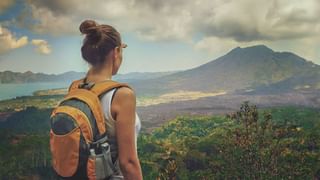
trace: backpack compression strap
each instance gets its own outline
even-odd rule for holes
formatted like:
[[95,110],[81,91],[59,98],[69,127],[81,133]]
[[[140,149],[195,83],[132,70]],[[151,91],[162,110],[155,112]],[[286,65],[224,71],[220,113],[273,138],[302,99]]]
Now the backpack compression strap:
[[117,87],[127,87],[131,89],[131,88],[128,84],[124,83],[120,83],[115,81],[109,80],[110,81],[106,81],[95,83],[94,85],[90,90],[94,93],[99,97],[103,94],[109,90],[110,90]]

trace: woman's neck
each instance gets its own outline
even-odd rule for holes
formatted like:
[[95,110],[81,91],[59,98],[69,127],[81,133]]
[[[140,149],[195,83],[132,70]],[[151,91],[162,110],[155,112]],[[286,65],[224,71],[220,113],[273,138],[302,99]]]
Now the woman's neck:
[[109,68],[102,68],[96,69],[98,68],[91,67],[88,71],[86,75],[87,79],[85,80],[88,82],[98,82],[106,80],[111,80],[112,76],[112,70]]

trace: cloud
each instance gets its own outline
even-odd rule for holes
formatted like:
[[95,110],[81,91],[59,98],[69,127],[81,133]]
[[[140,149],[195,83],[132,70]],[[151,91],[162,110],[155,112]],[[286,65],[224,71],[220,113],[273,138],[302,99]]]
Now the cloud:
[[55,1],[45,0],[28,0],[28,6],[31,10],[30,16],[36,20],[32,29],[37,32],[42,33],[60,34],[67,33],[78,33],[78,27],[81,21],[89,17],[100,21],[100,22],[114,25],[123,31],[133,31],[141,37],[150,40],[190,40],[194,36],[199,34],[205,37],[231,38],[238,42],[246,41],[289,39],[303,38],[311,36],[315,36],[320,33],[320,19],[318,18],[320,14],[320,2],[317,0],[309,0],[305,1],[295,0],[273,0],[269,1],[261,0],[174,0],[170,1],[148,0],[122,0],[114,1],[108,0],[104,1],[94,0],[90,1],[80,0],[79,1],[73,0],[66,1],[60,0]]
[[204,51],[213,56],[218,56],[222,55],[229,50],[235,47],[239,46],[239,44],[235,41],[231,39],[225,39],[214,37],[206,37],[196,43],[195,42],[194,48],[197,50]]
[[194,49],[198,50],[199,51],[203,51],[210,55],[212,57],[218,57],[223,55],[227,52],[236,47],[245,47],[263,44],[268,45],[268,42],[266,41],[261,41],[241,42],[237,42],[236,40],[229,38],[230,39],[225,38],[221,38],[212,36],[210,37],[206,37],[194,44]]
[[28,38],[29,37],[25,36],[19,38],[16,38],[14,34],[12,34],[12,33],[9,29],[5,28],[0,25],[0,54],[6,53],[7,52],[13,49],[19,48],[24,46],[28,44]]
[[[204,50],[210,54],[219,53],[235,46],[244,46],[254,44],[267,44],[285,48],[292,43],[304,43],[297,45],[295,49],[313,59],[319,58],[320,55],[313,50],[305,51],[301,47],[312,45],[311,49],[317,49],[313,46],[319,47],[318,39],[320,32],[320,0],[272,0],[268,1],[262,0],[172,0],[168,1],[154,0],[93,0],[89,1],[85,0],[57,0],[53,1],[49,0],[27,0],[25,5],[26,9],[12,22],[22,27],[26,27],[37,33],[43,34],[66,35],[74,34],[81,35],[78,29],[81,22],[86,19],[94,19],[103,24],[110,24],[117,28],[122,33],[129,32],[134,34],[144,40],[153,41],[179,41],[192,43],[197,50]],[[311,53],[316,55],[311,57]],[[209,47],[210,43],[213,47]]]
[[49,46],[48,42],[44,40],[38,39],[34,39],[30,42],[37,47],[36,49],[39,53],[44,54],[50,54],[51,52],[51,48]]
[[0,14],[1,14],[15,3],[15,0],[1,0],[0,3]]
[[[23,36],[19,38],[15,37],[15,35],[8,29],[0,25],[0,54],[3,54],[15,49],[25,46],[28,44],[28,38],[27,36]],[[35,45],[37,47],[36,49],[39,53],[44,54],[50,54],[52,50],[51,49],[47,41],[39,39],[33,39],[31,42],[31,44]]]

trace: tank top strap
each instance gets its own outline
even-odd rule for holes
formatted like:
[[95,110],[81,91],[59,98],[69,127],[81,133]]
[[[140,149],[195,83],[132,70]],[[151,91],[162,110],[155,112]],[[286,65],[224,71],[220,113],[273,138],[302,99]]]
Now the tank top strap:
[[112,99],[116,90],[116,88],[114,88],[104,93],[101,97],[101,103],[104,115],[106,125],[106,129],[107,133],[111,138],[115,136],[115,121],[112,116],[111,111],[111,107]]
[[[112,116],[111,110],[111,106],[112,100],[114,96],[116,91],[119,88],[114,88],[103,94],[103,96],[101,98],[101,102],[105,117],[107,128],[107,132],[109,131],[108,135],[115,136],[115,120]],[[136,137],[137,137],[141,129],[141,121],[137,113],[135,113],[135,125]]]

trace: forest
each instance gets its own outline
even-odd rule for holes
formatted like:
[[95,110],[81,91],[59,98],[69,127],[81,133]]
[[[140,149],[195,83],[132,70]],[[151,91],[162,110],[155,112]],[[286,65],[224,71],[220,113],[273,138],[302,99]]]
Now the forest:
[[[179,116],[171,120],[149,133],[144,132],[138,136],[138,151],[143,173],[145,179],[156,180],[175,179],[298,179],[320,179],[320,113],[318,109],[299,107],[258,108],[249,102],[243,102],[238,111],[224,115],[202,116]],[[0,179],[55,179],[51,167],[51,160],[49,148],[49,117],[51,109],[39,109],[35,107],[30,107],[11,115],[6,123],[0,123]]]

